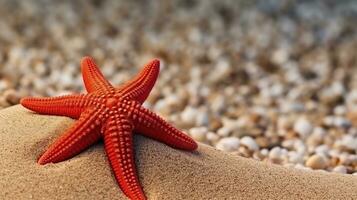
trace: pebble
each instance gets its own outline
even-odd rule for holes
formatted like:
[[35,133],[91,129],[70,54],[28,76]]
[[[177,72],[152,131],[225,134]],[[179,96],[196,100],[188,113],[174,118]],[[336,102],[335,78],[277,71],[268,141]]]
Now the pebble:
[[297,163],[303,164],[304,162],[303,155],[293,151],[289,152],[288,153],[288,159],[290,163],[299,164]]
[[274,148],[270,150],[269,154],[269,158],[273,161],[272,162],[276,163],[280,163],[282,160],[282,156],[283,154],[280,147],[274,147]]
[[252,138],[248,136],[244,136],[244,137],[240,139],[240,144],[246,146],[249,150],[254,151],[255,151],[259,150],[259,146],[258,145],[253,138]]
[[347,168],[344,166],[340,166],[342,165],[338,166],[335,166],[337,167],[333,168],[332,172],[341,173],[342,174],[346,174],[347,172]]
[[300,118],[295,122],[294,127],[294,131],[296,131],[301,137],[305,138],[309,135],[310,135],[313,130],[314,127],[312,125],[306,118]]
[[227,127],[228,126],[224,126],[222,127],[217,130],[217,134],[220,136],[225,137],[229,136],[232,131],[231,128]]
[[351,135],[345,135],[347,136],[343,136],[342,140],[340,141],[340,145],[344,147],[349,150],[352,150],[357,151],[357,137],[349,136]]
[[181,118],[184,123],[190,124],[194,124],[196,120],[197,114],[197,109],[193,107],[187,106],[183,111],[181,114]]
[[326,157],[318,154],[315,154],[308,158],[305,164],[306,166],[311,168],[314,169],[324,169],[328,166],[328,162]]
[[4,91],[3,95],[5,99],[9,104],[13,105],[19,102],[19,101],[21,97],[20,97],[18,92],[13,89],[9,89],[5,91]]
[[207,132],[208,132],[208,129],[205,127],[193,127],[195,128],[191,128],[189,131],[190,136],[195,140],[201,142],[205,141]]
[[220,150],[230,152],[237,151],[240,145],[240,142],[238,138],[234,137],[225,137],[227,138],[223,138],[216,144],[216,148]]
[[219,136],[213,132],[208,132],[206,135],[206,139],[212,143],[212,144],[216,144],[218,142],[219,138]]

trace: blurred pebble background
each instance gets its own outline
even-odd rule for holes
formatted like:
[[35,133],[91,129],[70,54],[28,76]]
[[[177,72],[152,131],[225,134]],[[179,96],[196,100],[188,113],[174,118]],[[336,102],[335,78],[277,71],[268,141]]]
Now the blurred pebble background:
[[144,63],[155,57],[163,61],[158,82],[145,105],[187,132],[196,140],[216,147],[221,150],[267,162],[308,170],[312,169],[357,175],[357,1],[266,0],[238,1],[233,0],[197,1],[184,0],[166,1],[113,1],[65,1],[31,0],[26,1],[0,0],[0,108],[4,108],[18,103],[22,96],[51,96],[84,91],[79,66],[80,57],[91,55],[96,59],[106,77],[114,84],[120,84],[131,78]]

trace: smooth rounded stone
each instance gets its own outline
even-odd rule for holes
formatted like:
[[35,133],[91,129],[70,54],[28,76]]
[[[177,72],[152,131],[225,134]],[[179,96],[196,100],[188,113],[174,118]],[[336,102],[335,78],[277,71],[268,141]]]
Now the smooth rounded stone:
[[341,146],[347,148],[347,149],[356,151],[357,149],[357,137],[354,137],[350,135],[347,135],[343,136],[343,137],[341,141],[337,141]]
[[[357,111],[356,113],[357,108],[357,104],[353,104],[352,106],[349,106],[349,109],[354,110],[356,111],[349,111],[346,115],[349,120],[353,123],[353,127],[356,127],[357,125]],[[351,128],[349,129],[353,129],[355,128]]]
[[334,121],[335,123],[334,116],[326,116],[325,118],[324,116],[323,122],[325,125],[330,126],[334,126]]
[[11,105],[9,103],[4,96],[0,96],[0,107],[7,107]]
[[342,105],[339,105],[335,107],[333,111],[335,115],[343,116],[344,115],[347,113],[347,109],[346,106]]
[[294,127],[293,127],[295,132],[297,132],[300,136],[304,138],[311,134],[311,131],[312,133],[314,127],[313,126],[306,118],[302,117],[295,122]]
[[213,132],[208,132],[206,135],[206,139],[212,143],[214,144],[218,142],[219,138],[219,136]]
[[10,86],[10,82],[8,80],[4,79],[0,79],[0,92],[4,90],[9,88]]
[[170,107],[179,105],[181,101],[181,100],[178,95],[170,93],[169,95],[164,98],[164,100],[167,106],[171,106]]
[[294,139],[294,148],[297,153],[305,154],[307,150],[306,144],[301,140],[300,139],[296,139],[295,141]]
[[181,118],[184,123],[190,124],[194,124],[196,120],[197,112],[198,112],[197,109],[191,106],[187,106],[183,111],[181,114]]
[[347,168],[345,166],[339,165],[341,166],[335,166],[337,167],[333,168],[332,172],[344,174],[348,173],[347,172]]
[[217,134],[220,136],[225,137],[229,136],[229,134],[233,131],[228,127],[224,126],[222,127],[217,130]]
[[256,143],[260,146],[258,147],[265,148],[266,148],[270,146],[270,142],[268,138],[266,137],[258,137],[254,140],[256,140]]
[[196,125],[199,126],[207,126],[209,123],[209,115],[207,111],[208,110],[203,109],[199,109],[199,110],[196,117]]
[[236,130],[239,131],[239,123],[237,123],[237,120],[233,120],[228,118],[222,118],[222,120],[223,126],[217,130],[217,134],[220,136],[225,137],[229,136],[232,132]]
[[298,169],[309,171],[312,169],[308,167],[307,167],[302,164],[299,163],[295,165],[295,168]]
[[349,128],[351,126],[351,122],[347,119],[343,117],[339,116],[335,116],[337,117],[334,117],[334,121],[333,123],[335,127],[342,128]]
[[255,151],[259,150],[259,146],[258,145],[254,139],[248,136],[244,136],[244,137],[240,139],[240,144],[246,146],[249,150],[254,151]]
[[343,153],[338,156],[339,164],[346,165],[348,165],[352,163],[353,162],[353,158],[351,157],[350,156],[350,155],[344,152],[345,153]]
[[260,154],[265,157],[268,157],[269,155],[269,150],[265,148],[260,150]]
[[287,130],[285,129],[290,129],[293,125],[294,124],[292,119],[286,116],[281,116],[283,117],[279,117],[277,121],[277,125],[278,129],[282,129]]
[[325,169],[327,167],[328,163],[327,158],[325,156],[317,154],[313,154],[315,155],[310,156],[307,160],[305,164],[306,166],[311,168],[314,169]]
[[285,101],[287,102],[283,102],[280,106],[280,109],[282,113],[289,113],[293,112],[294,113],[299,112],[303,112],[305,110],[305,106],[301,103],[297,102]]
[[157,101],[156,102],[154,106],[153,105],[153,110],[161,113],[166,113],[165,111],[167,110],[168,106],[166,101],[164,100],[166,99],[161,99]]
[[304,163],[304,159],[302,154],[292,151],[288,152],[288,161],[291,163],[299,164],[298,163],[302,164]]
[[222,80],[228,76],[231,72],[232,71],[232,67],[230,65],[229,61],[225,59],[219,59],[213,71],[209,74],[208,81],[212,83],[215,83]]
[[320,145],[323,141],[327,133],[325,129],[321,127],[315,127],[313,130],[312,134],[307,138],[306,143],[309,147],[312,147],[313,152],[315,148],[315,147]]
[[208,132],[208,129],[205,127],[193,127],[195,128],[191,128],[189,131],[190,136],[195,140],[200,142],[205,141],[207,132]]
[[3,94],[3,95],[7,102],[8,102],[13,105],[19,103],[21,97],[20,96],[17,91],[16,91],[13,89],[7,89],[9,90],[5,90]]
[[269,158],[275,163],[280,163],[282,160],[283,155],[282,151],[280,147],[275,147],[269,151]]
[[282,140],[281,146],[282,144],[282,147],[289,149],[294,149],[295,143],[295,139],[288,139],[283,141]]
[[221,113],[225,108],[226,104],[225,100],[223,96],[216,96],[213,100],[213,101],[210,106],[211,110],[215,113]]
[[329,151],[329,147],[327,145],[323,144],[318,146],[315,148],[315,153],[317,154],[324,155],[328,155]]
[[223,138],[217,142],[219,143],[216,144],[216,148],[223,151],[230,152],[237,151],[240,145],[240,142],[238,138],[234,137],[225,137],[227,138]]
[[289,56],[289,52],[288,50],[283,48],[278,48],[280,49],[277,49],[273,52],[272,57],[272,61],[276,64],[277,64],[281,65],[287,61],[288,61]]

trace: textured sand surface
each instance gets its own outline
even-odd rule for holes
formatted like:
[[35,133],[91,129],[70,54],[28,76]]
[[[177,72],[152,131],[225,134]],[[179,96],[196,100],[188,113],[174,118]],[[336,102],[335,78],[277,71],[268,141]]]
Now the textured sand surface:
[[[321,172],[311,172],[285,168],[227,154],[200,144],[198,151],[193,153],[175,150],[159,143],[140,136],[135,136],[136,159],[140,180],[149,199],[357,199],[357,177],[349,175],[344,175]],[[72,124],[73,120],[63,117],[43,116],[32,113],[19,106],[15,106],[0,111],[0,199],[125,199],[117,185],[108,163],[101,142],[88,150],[69,160],[61,163],[42,166],[36,165],[36,160],[49,144],[63,131]]]

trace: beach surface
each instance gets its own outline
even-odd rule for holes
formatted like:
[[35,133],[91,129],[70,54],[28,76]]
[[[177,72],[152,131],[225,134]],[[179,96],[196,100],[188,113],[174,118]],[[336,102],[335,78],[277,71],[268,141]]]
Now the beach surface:
[[[140,181],[146,194],[149,199],[357,199],[357,177],[351,175],[294,169],[257,161],[222,152],[201,144],[196,152],[187,152],[174,149],[155,141],[136,135],[135,142],[136,162]],[[39,115],[27,110],[18,104],[0,111],[0,199],[126,199],[117,184],[106,157],[102,141],[82,153],[64,162],[42,166],[36,163],[37,159],[55,139],[75,121],[65,117]]]

